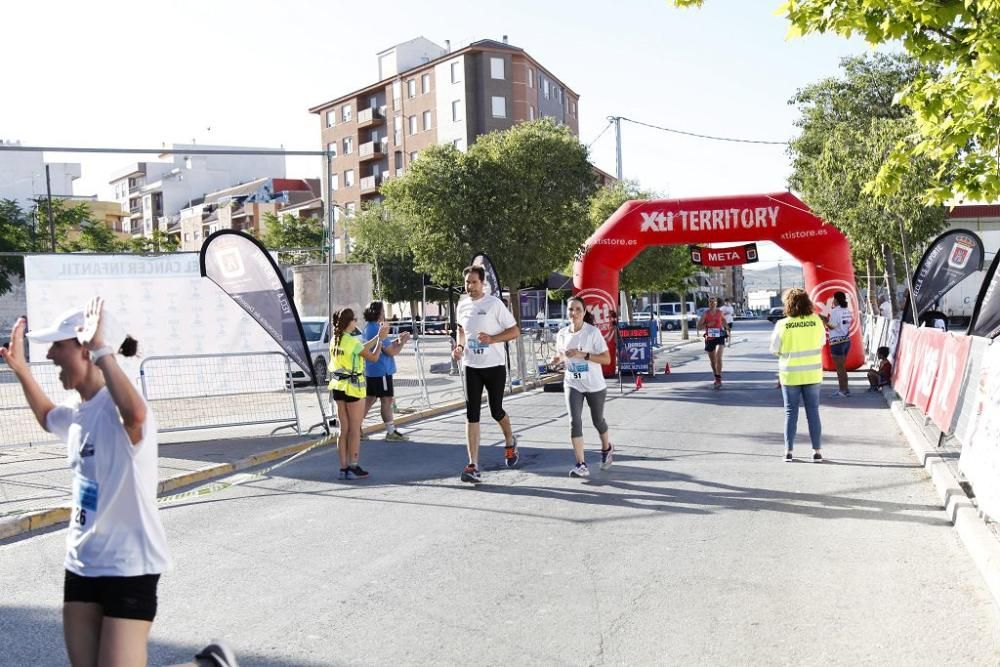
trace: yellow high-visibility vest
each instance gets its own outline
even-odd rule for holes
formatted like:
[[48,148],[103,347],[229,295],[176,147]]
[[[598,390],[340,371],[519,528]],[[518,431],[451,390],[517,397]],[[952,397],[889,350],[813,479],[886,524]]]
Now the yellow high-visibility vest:
[[826,340],[825,325],[818,315],[812,314],[803,317],[785,318],[777,322],[771,341],[771,351],[779,357],[779,379],[782,384],[790,386],[813,384],[822,382],[823,376],[821,353]]
[[329,389],[343,391],[350,397],[361,398],[366,396],[365,367],[365,359],[360,355],[364,345],[356,338],[346,333],[341,334],[340,345],[336,346],[336,339],[331,340],[330,352],[331,360]]

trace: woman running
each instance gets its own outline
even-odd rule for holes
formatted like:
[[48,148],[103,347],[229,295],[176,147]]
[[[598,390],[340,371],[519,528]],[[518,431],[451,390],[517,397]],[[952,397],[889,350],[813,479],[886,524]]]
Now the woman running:
[[848,305],[846,293],[842,291],[838,291],[833,294],[834,305],[826,322],[828,332],[831,357],[835,367],[838,381],[838,391],[833,394],[833,398],[844,398],[850,396],[848,377],[846,369],[846,358],[851,346],[850,331],[853,319],[853,315]]
[[345,308],[335,314],[334,336],[331,340],[330,355],[333,365],[329,388],[336,406],[341,427],[338,439],[338,449],[340,466],[339,479],[348,480],[367,477],[369,473],[362,468],[359,463],[362,422],[365,414],[366,383],[365,378],[365,361],[377,361],[382,355],[381,341],[387,337],[390,327],[383,321],[374,337],[363,343],[351,334],[357,329],[357,320],[351,308]]
[[724,314],[718,307],[718,300],[714,297],[709,299],[708,309],[697,322],[697,329],[699,333],[704,329],[705,347],[714,377],[714,389],[720,389],[722,384],[722,359],[725,346],[727,328]]
[[586,311],[582,298],[574,296],[567,301],[570,324],[559,331],[556,340],[556,354],[549,362],[553,364],[565,360],[564,390],[570,422],[571,441],[577,463],[569,474],[574,477],[586,477],[590,474],[585,461],[582,419],[583,402],[587,402],[591,415],[592,422],[601,439],[601,469],[606,470],[612,466],[614,448],[609,439],[609,430],[603,415],[607,391],[601,365],[610,363],[611,359],[607,344],[599,329],[593,325],[593,315]]
[[67,536],[64,586],[63,627],[68,656],[72,665],[146,665],[148,636],[157,610],[157,581],[171,564],[156,502],[158,479],[158,440],[153,414],[117,361],[116,354],[135,356],[138,341],[125,335],[103,308],[103,300],[97,296],[82,310],[67,311],[52,326],[26,334],[35,343],[51,343],[46,357],[57,366],[62,387],[79,395],[59,406],[45,394],[31,372],[24,353],[25,320],[21,317],[13,327],[9,348],[0,348],[0,354],[19,381],[29,406],[41,427],[67,441],[68,463],[74,473],[71,516]]

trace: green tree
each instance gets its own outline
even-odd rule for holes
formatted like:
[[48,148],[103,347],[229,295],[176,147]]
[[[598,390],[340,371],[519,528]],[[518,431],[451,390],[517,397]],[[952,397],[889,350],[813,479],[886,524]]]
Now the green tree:
[[294,265],[322,261],[323,257],[322,247],[325,241],[325,229],[321,219],[310,217],[302,218],[286,214],[279,216],[269,212],[263,215],[264,228],[261,239],[265,246],[274,250],[285,248],[313,248],[317,249],[304,252],[286,253],[277,253],[281,263]]
[[354,244],[350,257],[352,261],[371,263],[376,297],[388,303],[407,301],[411,306],[411,313],[417,313],[415,302],[422,299],[422,274],[415,270],[415,259],[410,244],[410,226],[390,213],[382,204],[374,204],[365,208],[348,221],[348,230]]
[[[567,264],[587,234],[587,201],[595,187],[595,178],[584,147],[568,129],[547,118],[518,124],[507,130],[482,136],[464,154],[449,146],[436,146],[423,151],[404,176],[389,181],[383,188],[387,208],[412,226],[410,238],[417,270],[429,273],[439,284],[456,284],[471,255],[479,250],[489,254],[505,284],[515,288],[544,279],[553,268]],[[520,319],[518,296],[511,300],[516,319]]]
[[[880,195],[890,195],[906,189],[911,159],[924,158],[935,166],[933,177],[921,193],[931,203],[941,203],[954,198],[989,201],[1000,199],[1000,78],[996,74],[1000,69],[1000,3],[990,0],[820,0],[787,0],[779,9],[791,23],[790,35],[833,33],[845,37],[860,35],[872,45],[898,42],[915,61],[926,66],[896,91],[898,101],[913,111],[915,133],[895,143],[871,184]],[[704,0],[671,0],[675,6],[700,6]]]
[[155,254],[175,252],[179,249],[180,245],[179,239],[176,236],[170,235],[157,228],[155,228],[149,237],[143,236],[130,238],[125,244],[124,251],[136,254]]
[[[34,229],[30,214],[21,208],[17,201],[3,198],[0,202],[0,252],[29,252],[37,249],[34,238]],[[12,289],[12,281],[15,276],[24,279],[24,263],[21,257],[0,257],[0,296],[6,293]]]
[[[909,108],[892,103],[894,91],[921,74],[924,68],[907,56],[872,55],[845,59],[842,63],[843,76],[826,78],[797,92],[790,102],[798,106],[800,135],[788,147],[794,169],[788,181],[815,213],[841,230],[848,237],[859,274],[872,276],[881,268],[891,294],[895,294],[898,275],[895,257],[901,257],[907,273],[915,251],[943,229],[947,215],[941,207],[924,205],[921,195],[933,184],[939,166],[925,156],[913,156],[892,193],[879,193],[869,188],[896,144],[913,133],[913,120]],[[872,281],[865,281],[871,306],[876,307]]]

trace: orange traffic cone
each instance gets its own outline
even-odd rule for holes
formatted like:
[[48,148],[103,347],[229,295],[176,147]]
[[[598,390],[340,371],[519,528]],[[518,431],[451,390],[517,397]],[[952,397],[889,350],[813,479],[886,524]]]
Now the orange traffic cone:
[[664,374],[670,374],[671,372],[670,365],[669,367],[669,362],[665,362],[664,365]]
[[642,375],[638,374],[636,376],[635,384],[635,388],[637,389],[641,389],[643,385]]

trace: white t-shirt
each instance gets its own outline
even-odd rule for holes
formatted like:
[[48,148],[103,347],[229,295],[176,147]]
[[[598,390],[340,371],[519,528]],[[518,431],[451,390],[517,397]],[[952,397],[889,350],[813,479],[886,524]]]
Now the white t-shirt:
[[[578,349],[591,354],[600,354],[608,350],[607,343],[598,328],[590,324],[584,323],[579,331],[573,332],[571,324],[559,330],[556,339],[556,349],[558,354],[562,356],[569,349]],[[564,379],[565,386],[587,393],[600,391],[606,388],[606,384],[600,364],[577,357],[571,359],[563,356],[566,365]]]
[[829,323],[830,327],[829,334],[829,340],[831,344],[846,341],[849,337],[849,332],[851,324],[853,320],[853,315],[850,309],[838,306],[836,306],[830,311]]
[[516,320],[501,300],[491,295],[485,295],[479,299],[474,301],[467,296],[459,301],[456,311],[457,323],[464,329],[465,339],[465,347],[463,355],[463,362],[467,367],[486,368],[505,365],[506,359],[503,343],[482,344],[477,341],[477,337],[480,332],[495,336],[516,325]]
[[888,301],[884,301],[879,305],[880,315],[887,319],[891,318],[891,307]]
[[82,576],[135,576],[164,573],[171,565],[164,530],[158,514],[156,499],[158,483],[158,446],[156,425],[151,408],[147,410],[140,445],[132,445],[108,388],[104,387],[87,402],[78,397],[49,411],[45,424],[48,431],[66,440],[69,467],[74,471],[72,511],[67,537],[66,569]]
[[734,310],[732,306],[728,305],[723,305],[718,309],[723,313],[726,323],[730,325],[734,322]]

